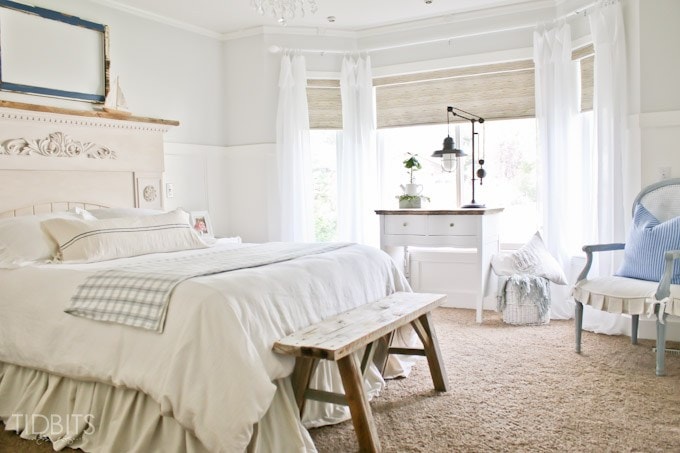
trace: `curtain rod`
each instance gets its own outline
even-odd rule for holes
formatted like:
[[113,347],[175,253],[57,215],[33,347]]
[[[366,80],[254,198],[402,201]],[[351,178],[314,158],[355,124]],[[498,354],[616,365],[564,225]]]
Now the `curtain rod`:
[[[403,43],[391,45],[350,50],[321,49],[288,48],[275,45],[269,46],[269,52],[275,54],[285,51],[296,51],[301,53],[326,55],[327,54],[345,54],[368,53],[402,48],[448,41],[450,42],[456,39],[478,36],[483,34],[496,33],[534,28],[541,24],[531,23],[516,26],[493,30],[489,32],[470,33],[453,37],[437,38],[426,40]],[[599,2],[595,1],[583,7],[555,18],[553,21],[565,20],[580,16],[586,17],[590,13]]]

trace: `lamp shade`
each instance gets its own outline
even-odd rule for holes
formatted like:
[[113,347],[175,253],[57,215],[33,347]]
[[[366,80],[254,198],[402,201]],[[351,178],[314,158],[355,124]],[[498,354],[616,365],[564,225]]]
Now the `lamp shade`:
[[448,135],[443,142],[443,146],[441,150],[435,150],[431,157],[443,157],[447,154],[453,154],[454,157],[462,157],[468,155],[463,151],[454,147],[454,143],[453,139]]

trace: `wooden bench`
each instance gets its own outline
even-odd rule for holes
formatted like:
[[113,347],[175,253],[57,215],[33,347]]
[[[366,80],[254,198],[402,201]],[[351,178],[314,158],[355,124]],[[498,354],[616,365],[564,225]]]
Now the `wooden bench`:
[[[430,312],[446,300],[446,296],[439,294],[397,292],[382,299],[350,310],[305,328],[276,342],[273,348],[275,352],[296,356],[296,363],[292,378],[296,400],[301,416],[304,409],[306,399],[310,399],[349,406],[360,449],[367,452],[380,452],[380,443],[363,384],[363,376],[372,360],[383,373],[388,354],[426,355],[435,390],[448,391],[448,382],[434,328],[431,321]],[[336,361],[346,394],[341,394],[309,388],[310,381],[319,359]],[[422,342],[424,348],[391,348],[391,341],[396,330],[410,322]],[[360,367],[352,353],[366,346]]]

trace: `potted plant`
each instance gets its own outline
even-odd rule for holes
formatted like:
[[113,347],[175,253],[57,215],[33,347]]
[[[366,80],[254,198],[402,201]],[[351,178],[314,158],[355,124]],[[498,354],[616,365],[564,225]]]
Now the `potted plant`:
[[429,198],[422,195],[421,194],[423,188],[422,185],[414,183],[414,171],[420,170],[422,166],[418,159],[416,154],[408,153],[410,157],[402,162],[404,166],[408,171],[409,175],[409,183],[400,186],[404,193],[398,196],[400,208],[421,208],[421,199],[425,199],[429,201]]

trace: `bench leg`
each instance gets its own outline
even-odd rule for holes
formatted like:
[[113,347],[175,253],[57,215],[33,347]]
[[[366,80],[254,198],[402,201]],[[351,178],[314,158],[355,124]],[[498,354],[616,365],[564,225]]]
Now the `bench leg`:
[[294,370],[292,376],[292,383],[297,405],[299,410],[300,418],[302,416],[306,400],[305,393],[308,387],[314,372],[318,363],[318,359],[306,357],[297,357]]
[[395,331],[393,331],[388,334],[382,337],[378,340],[376,340],[376,349],[374,354],[373,361],[382,376],[384,376],[384,374],[389,356],[389,349],[392,343],[393,338],[395,334]]
[[368,344],[366,347],[362,358],[361,367],[360,366],[362,376],[366,375],[367,370],[372,362],[379,342],[381,340],[377,340]]
[[361,452],[379,452],[381,448],[369,403],[364,390],[361,374],[353,355],[350,354],[337,361],[345,392],[345,396],[349,406],[353,423]]
[[435,331],[431,322],[430,312],[422,315],[411,323],[423,344],[435,390],[442,391],[448,391],[448,380],[441,355]]

